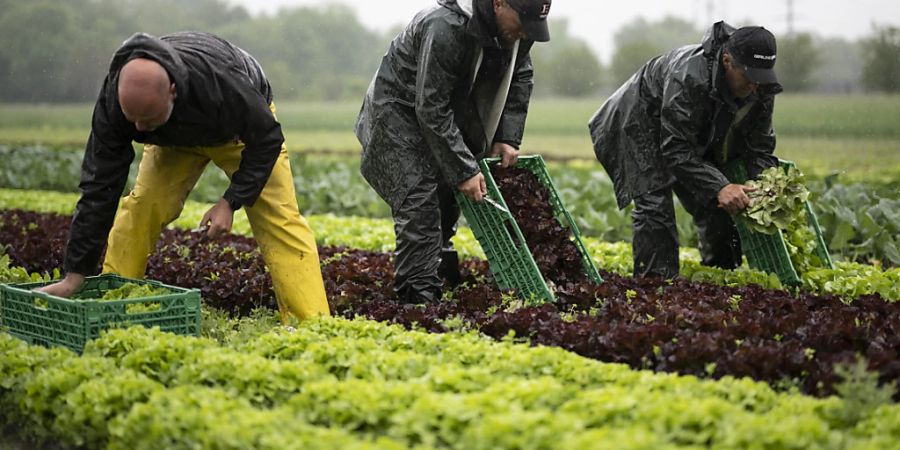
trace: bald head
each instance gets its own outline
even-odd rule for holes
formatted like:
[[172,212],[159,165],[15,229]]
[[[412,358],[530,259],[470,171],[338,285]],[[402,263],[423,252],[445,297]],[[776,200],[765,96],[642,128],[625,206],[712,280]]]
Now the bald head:
[[126,119],[134,124],[138,131],[152,131],[166,123],[170,116],[174,105],[175,93],[175,85],[171,83],[166,70],[158,63],[149,59],[137,58],[126,63],[120,70],[118,81],[118,100]]

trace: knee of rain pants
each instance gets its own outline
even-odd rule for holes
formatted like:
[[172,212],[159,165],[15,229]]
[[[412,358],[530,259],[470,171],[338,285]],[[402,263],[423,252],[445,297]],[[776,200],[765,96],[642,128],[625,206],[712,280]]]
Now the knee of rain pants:
[[684,207],[692,217],[698,228],[699,240],[699,248],[703,265],[717,267],[725,269],[734,269],[740,266],[742,262],[742,250],[740,244],[740,239],[733,219],[725,210],[712,205],[704,205],[697,202],[683,189],[676,185],[675,192]]
[[459,280],[458,259],[450,241],[455,232],[456,223],[459,217],[459,209],[449,187],[441,186],[439,175],[431,171],[409,192],[400,206],[392,209],[396,239],[395,266],[395,291],[403,302],[417,303],[440,300],[443,286],[442,275],[451,282]]
[[632,213],[633,225],[633,239],[632,243],[634,264],[633,274],[637,277],[651,276],[669,279],[676,277],[679,272],[678,237],[671,188],[665,188],[660,190],[644,194],[634,198],[634,209]]
[[162,229],[179,216],[187,196],[208,163],[209,159],[196,148],[179,148],[145,145],[134,187],[130,193],[122,200],[109,235],[103,269],[103,273],[114,273],[131,278],[143,278],[149,256],[154,249]]
[[461,278],[458,253],[454,248],[451,239],[456,234],[458,221],[461,213],[460,207],[455,198],[453,188],[442,182],[438,186],[438,195],[441,221],[442,240],[441,242],[442,248],[440,258],[441,260],[438,272],[439,277],[444,280],[445,285],[451,289],[456,287],[460,284]]

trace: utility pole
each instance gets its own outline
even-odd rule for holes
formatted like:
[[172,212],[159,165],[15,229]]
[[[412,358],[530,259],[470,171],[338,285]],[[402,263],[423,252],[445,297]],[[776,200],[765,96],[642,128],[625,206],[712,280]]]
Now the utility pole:
[[793,36],[794,32],[794,0],[787,0],[787,32],[788,36]]

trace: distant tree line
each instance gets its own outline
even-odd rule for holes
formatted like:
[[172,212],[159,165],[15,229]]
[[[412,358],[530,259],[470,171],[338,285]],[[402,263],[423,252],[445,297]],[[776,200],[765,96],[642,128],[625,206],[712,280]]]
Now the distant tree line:
[[[223,0],[0,0],[0,102],[77,102],[94,100],[113,51],[136,30],[158,35],[184,30],[202,30],[220,34],[253,54],[262,64],[280,98],[329,100],[361,97],[397,28],[385,34],[365,28],[352,9],[342,6],[285,8],[272,15],[251,15],[247,10]],[[703,32],[692,24],[676,17],[653,22],[638,19],[624,25],[615,36],[616,52],[605,67],[586,43],[570,34],[565,20],[552,22],[552,42],[536,45],[532,53],[536,70],[536,95],[571,96],[601,95],[614,89],[650,58],[679,45],[698,43]],[[897,93],[900,67],[900,32],[896,27],[875,28],[871,37],[859,42],[820,39],[807,34],[779,38],[779,73],[788,90],[858,91],[862,88]],[[398,22],[410,19],[398,16]]]
[[122,42],[135,32],[143,31],[156,35],[185,30],[209,31],[229,39],[255,56],[261,63],[280,98],[334,99],[362,95],[390,38],[363,27],[352,10],[342,6],[286,9],[275,15],[251,16],[244,8],[234,6],[223,0],[40,0],[20,1],[0,0],[0,96],[0,100],[29,102],[84,101],[95,99],[112,54]]
[[[777,36],[778,56],[776,71],[787,92],[845,92],[868,91],[893,93],[900,92],[900,27],[873,27],[872,35],[856,43],[838,38],[822,38],[809,33]],[[614,37],[615,51],[608,69],[610,85],[617,86],[649,59],[679,46],[699,43],[705,30],[698,29],[691,23],[680,18],[668,17],[652,23],[639,18],[623,26]],[[736,27],[749,24],[733,23]]]

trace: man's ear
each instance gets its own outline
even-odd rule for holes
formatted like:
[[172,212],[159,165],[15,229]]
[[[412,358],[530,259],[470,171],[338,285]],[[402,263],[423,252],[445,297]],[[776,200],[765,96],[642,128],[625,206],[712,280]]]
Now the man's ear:
[[175,98],[177,97],[177,93],[176,86],[173,82],[170,86],[169,91],[173,98]]
[[724,54],[723,52],[723,64],[724,64],[726,68],[731,69],[732,67],[732,57],[729,53],[725,52]]

